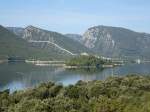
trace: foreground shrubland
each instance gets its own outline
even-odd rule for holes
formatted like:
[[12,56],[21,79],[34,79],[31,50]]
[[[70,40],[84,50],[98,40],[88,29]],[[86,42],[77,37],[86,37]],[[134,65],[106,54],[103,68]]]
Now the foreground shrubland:
[[28,89],[24,91],[17,91],[11,94],[10,95],[9,90],[6,90],[2,92],[0,92],[0,112],[150,112],[150,77],[146,76],[142,76],[130,75],[129,76],[123,77],[111,77],[103,81],[93,81],[87,82],[79,81],[74,85],[70,85],[66,87],[64,87],[61,85],[55,84],[51,82],[47,83],[44,83],[32,89]]

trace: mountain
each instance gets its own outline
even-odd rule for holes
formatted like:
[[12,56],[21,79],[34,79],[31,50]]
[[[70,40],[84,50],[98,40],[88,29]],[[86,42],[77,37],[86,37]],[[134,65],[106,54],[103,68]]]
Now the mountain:
[[50,52],[51,54],[53,49],[53,51],[55,51],[59,52],[58,56],[61,52],[62,53],[66,55],[74,55],[79,54],[83,52],[91,52],[90,50],[85,47],[85,46],[78,42],[73,39],[69,38],[62,34],[56,32],[44,30],[39,28],[37,28],[33,26],[29,26],[27,27],[26,27],[24,31],[23,36],[22,38],[29,42],[30,44],[31,42],[33,46],[38,47],[44,49],[48,49],[46,50]]
[[94,51],[95,53],[100,54],[104,56],[110,57],[114,57],[133,58],[150,58],[150,34],[136,32],[128,29],[118,27],[102,26],[96,26],[88,29],[84,34],[82,40],[84,45],[88,48]]
[[26,28],[8,27],[6,28],[10,31],[14,33],[18,36],[25,40],[27,42],[33,47],[37,49],[40,49],[45,51],[48,52],[51,57],[58,59],[66,59],[74,56],[84,52],[91,53],[93,52],[90,50],[82,44],[74,39],[60,33],[55,32],[51,31],[49,31],[39,28],[35,27],[30,25],[31,26],[26,27]]
[[19,37],[22,37],[23,36],[24,28],[18,27],[6,27],[8,30],[12,32]]
[[21,57],[29,59],[35,58],[42,59],[52,59],[52,57],[47,53],[49,52],[39,49],[37,49],[31,46],[28,42],[23,39],[18,37],[18,36],[11,32],[7,29],[0,25],[0,59],[7,59],[9,57]]
[[64,35],[72,39],[73,39],[82,43],[82,35],[76,34],[66,34]]
[[119,27],[103,26],[97,26],[89,28],[83,35],[73,34],[66,34],[64,35],[60,33],[51,31],[44,30],[33,26],[29,26],[25,28],[10,27],[6,29],[8,29],[16,35],[17,35],[16,38],[21,37],[22,41],[24,40],[28,45],[26,46],[29,46],[35,49],[48,53],[48,56],[52,58],[53,59],[66,59],[81,53],[86,52],[90,54],[94,54],[101,55],[105,57],[120,58],[126,58],[130,59],[137,58],[150,58],[150,34],[137,32],[124,28]]

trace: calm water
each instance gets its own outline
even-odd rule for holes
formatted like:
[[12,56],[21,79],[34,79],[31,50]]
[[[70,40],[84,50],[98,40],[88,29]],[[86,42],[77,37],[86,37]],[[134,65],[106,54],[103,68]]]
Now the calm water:
[[105,69],[101,71],[85,70],[87,71],[77,71],[65,70],[64,68],[48,66],[44,67],[32,65],[33,64],[17,63],[6,63],[4,64],[0,64],[0,90],[9,89],[12,91],[23,89],[36,86],[37,85],[40,83],[45,82],[52,81],[57,83],[61,83],[65,85],[72,84],[76,83],[78,80],[86,80],[84,81],[93,80],[101,80],[105,79],[110,76],[121,75],[123,76],[124,75],[131,73],[146,74],[150,74],[150,64],[133,64],[127,65],[120,67]]

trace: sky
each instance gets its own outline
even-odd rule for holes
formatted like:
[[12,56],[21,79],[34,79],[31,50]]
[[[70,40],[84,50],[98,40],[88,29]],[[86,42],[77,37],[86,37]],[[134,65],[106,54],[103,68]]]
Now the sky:
[[74,33],[83,34],[88,28],[99,25],[114,26],[119,27],[123,27],[131,29],[135,31],[141,32],[145,32],[150,33],[150,0],[0,0],[0,24],[4,26],[21,27],[25,27],[29,25],[31,25],[52,31],[56,31],[64,34],[67,33]]

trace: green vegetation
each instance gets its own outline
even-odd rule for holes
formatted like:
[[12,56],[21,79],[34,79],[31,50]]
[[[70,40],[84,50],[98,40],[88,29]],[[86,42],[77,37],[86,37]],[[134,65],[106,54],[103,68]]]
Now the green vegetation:
[[112,63],[109,61],[104,60],[100,58],[98,58],[94,56],[90,55],[92,56],[81,56],[83,55],[79,56],[73,58],[68,61],[67,61],[66,65],[71,66],[94,66],[98,67],[103,64],[107,64],[105,63],[110,64]]
[[[58,49],[55,48],[55,46],[50,45],[46,43],[42,44],[44,43],[38,44],[34,43],[34,44],[29,43],[24,39],[20,37],[19,37],[12,32],[0,25],[0,60],[4,60],[9,58],[10,57],[18,57],[26,59],[44,60],[64,60],[71,57],[71,56],[65,53],[61,53]],[[57,38],[59,37],[58,35]],[[37,35],[36,36],[37,38]]]
[[51,55],[46,51],[39,49],[37,49],[33,47],[23,39],[21,38],[20,38],[11,32],[9,31],[5,28],[1,26],[0,27],[0,60],[9,58],[10,57],[21,57],[27,59],[41,59],[42,60],[47,59],[52,59]]
[[102,81],[93,81],[87,82],[79,81],[74,85],[70,85],[66,87],[64,87],[61,85],[57,85],[51,82],[47,83],[44,83],[37,87],[23,91],[17,91],[11,94],[9,94],[9,90],[6,90],[2,92],[0,92],[0,112],[150,112],[150,77],[146,76],[142,76],[130,75],[131,76],[121,77],[111,77],[106,80]]
[[[40,61],[42,57],[43,58],[46,58],[50,60],[65,60],[72,57],[71,52],[72,53],[74,54],[78,54],[83,52],[92,53],[91,50],[90,50],[80,43],[81,42],[76,41],[73,39],[59,33],[51,31],[49,31],[34,27],[35,26],[29,26],[24,29],[19,28],[15,27],[8,28],[10,32],[17,35],[28,44],[34,48],[34,49],[39,50],[39,54],[42,54],[38,57],[38,60],[40,56]],[[32,40],[35,41],[51,41],[52,43],[45,42],[29,42],[31,43],[27,42]],[[37,54],[33,53],[32,54],[37,60]],[[64,51],[66,50],[70,51],[71,53]],[[45,55],[42,55],[43,51],[44,52]],[[25,52],[25,54],[26,54],[25,50],[21,50]],[[52,44],[53,43],[56,43],[54,44],[56,45]],[[11,37],[10,35],[9,37]],[[15,54],[17,54],[16,52]],[[48,53],[48,57],[47,55]],[[19,46],[20,48],[20,45]],[[7,52],[7,49],[6,50]]]

